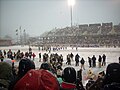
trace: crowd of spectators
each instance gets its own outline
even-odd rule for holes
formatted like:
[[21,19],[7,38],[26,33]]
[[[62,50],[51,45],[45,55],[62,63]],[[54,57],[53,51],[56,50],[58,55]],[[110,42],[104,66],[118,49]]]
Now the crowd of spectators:
[[55,69],[54,68],[51,64],[47,62],[43,62],[37,70],[33,61],[27,58],[22,58],[19,63],[18,67],[16,67],[12,64],[5,62],[0,62],[0,90],[119,90],[120,88],[120,64],[118,63],[112,63],[107,66],[106,73],[103,71],[99,73],[97,78],[95,81],[93,78],[89,78],[89,79],[86,85],[83,85],[82,82],[82,71],[81,69],[77,71],[76,71],[74,67],[71,67],[69,66],[63,69],[60,66]]
[[[54,54],[50,54],[50,58],[49,55],[45,53],[43,55],[43,60],[42,64],[40,64],[39,68],[36,68],[35,63],[34,65],[34,60],[31,60],[31,57],[26,55],[23,57],[19,58],[19,64],[18,66],[14,65],[14,60],[13,62],[14,57],[11,58],[11,55],[12,51],[10,50],[6,53],[4,49],[3,52],[3,57],[7,57],[11,60],[4,62],[4,59],[1,59],[0,66],[0,90],[119,90],[120,88],[120,64],[118,63],[110,63],[107,67],[106,71],[99,72],[98,76],[96,73],[96,79],[90,70],[89,72],[89,76],[87,77],[88,81],[87,84],[83,85],[83,80],[84,80],[82,76],[83,75],[82,71],[86,68],[84,68],[84,64],[85,62],[83,58],[79,61],[79,57],[80,57],[77,53],[75,57],[76,65],[80,66],[77,64],[77,60],[81,63],[81,67],[77,72],[74,67],[71,66],[71,61],[75,59],[73,59],[74,55],[72,53],[68,54],[66,59],[67,61],[68,66],[63,69],[63,57],[62,55]],[[104,53],[103,56],[100,56],[99,54],[98,63],[100,69],[102,65],[103,66],[106,65],[106,61],[105,63],[106,57]],[[88,57],[89,67],[91,67],[95,68],[96,66],[96,58],[94,54],[92,58]],[[17,53],[18,56],[20,54],[20,50],[18,50]],[[32,50],[33,49],[29,48],[29,52],[32,52]],[[38,55],[40,56],[39,59],[41,59],[41,53]],[[2,51],[0,51],[0,56],[2,53]],[[119,60],[120,62],[120,58],[119,56]]]
[[95,46],[94,47],[98,46],[99,47],[103,46],[108,47],[120,47],[120,25],[113,25],[113,24],[111,21],[110,23],[94,24],[88,24],[90,25],[86,24],[77,26],[62,28],[63,29],[57,29],[53,31],[48,32],[45,36],[41,36],[42,40],[41,38],[41,44],[52,44],[56,45],[54,44],[60,45],[64,44],[69,45],[67,44],[75,45],[79,44],[79,46],[86,47],[91,47]]

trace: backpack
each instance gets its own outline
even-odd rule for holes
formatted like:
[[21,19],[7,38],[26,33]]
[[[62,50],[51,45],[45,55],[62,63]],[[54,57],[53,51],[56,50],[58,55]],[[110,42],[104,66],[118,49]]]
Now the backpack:
[[56,78],[53,74],[46,70],[40,69],[42,70],[31,70],[26,73],[16,84],[17,85],[15,85],[13,90],[59,90],[59,85]]

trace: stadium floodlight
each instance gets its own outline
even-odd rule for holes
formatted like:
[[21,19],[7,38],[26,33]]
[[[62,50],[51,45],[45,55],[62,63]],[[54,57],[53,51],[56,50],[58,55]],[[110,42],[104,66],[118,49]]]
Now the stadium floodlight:
[[75,4],[75,0],[68,0],[68,6],[70,6],[71,19],[71,28],[72,26],[72,9]]
[[75,4],[75,0],[68,0],[68,5],[73,7]]

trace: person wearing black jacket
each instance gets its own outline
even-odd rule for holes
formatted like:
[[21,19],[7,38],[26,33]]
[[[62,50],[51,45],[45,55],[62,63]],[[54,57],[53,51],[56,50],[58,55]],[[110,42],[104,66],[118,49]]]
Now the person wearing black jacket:
[[96,67],[96,58],[94,54],[92,58],[93,66],[94,67]]
[[76,65],[74,66],[79,66],[79,59],[80,57],[77,53],[75,57]]
[[81,64],[81,70],[83,68],[85,71],[84,62],[85,64],[85,60],[82,58],[80,62]]

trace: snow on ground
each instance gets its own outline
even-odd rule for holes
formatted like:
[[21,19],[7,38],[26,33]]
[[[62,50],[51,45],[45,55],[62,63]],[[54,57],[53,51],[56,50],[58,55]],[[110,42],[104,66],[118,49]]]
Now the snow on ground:
[[[83,84],[87,83],[86,82],[86,79],[87,73],[90,68],[89,68],[88,64],[87,60],[88,62],[88,57],[93,57],[91,56],[95,55],[98,61],[98,56],[101,55],[105,54],[107,58],[107,65],[112,62],[118,62],[118,58],[120,57],[120,48],[78,48],[78,50],[75,49],[77,48],[73,48],[73,49],[70,47],[66,48],[68,49],[56,51],[51,51],[51,53],[58,53],[59,55],[62,54],[63,56],[64,61],[63,65],[63,69],[66,67],[70,66],[65,64],[66,60],[67,53],[68,54],[72,53],[71,52],[75,55],[74,56],[78,53],[80,56],[81,59],[83,57],[85,60],[86,61],[85,66],[85,70],[83,70]],[[29,47],[30,46],[10,46],[8,47],[0,47],[0,50],[6,50],[8,51],[10,49],[15,52],[17,52],[18,48],[19,49],[23,52],[24,52],[28,51]],[[34,61],[37,69],[38,68],[39,68],[42,62],[39,62],[39,58],[38,56],[39,52],[41,52],[42,56],[44,53],[48,53],[49,55],[51,54],[45,51],[40,51],[38,49],[38,47],[31,47],[33,52],[36,54],[35,60]],[[90,69],[94,72],[93,73],[97,74],[101,71],[105,71],[106,70],[106,66],[101,68],[98,68],[98,66],[96,63],[97,67],[96,68],[92,68]],[[73,67],[77,70],[81,69],[80,68],[80,66],[75,66],[75,61],[72,61],[72,65],[71,66]],[[14,63],[17,65],[18,65],[19,62]]]

